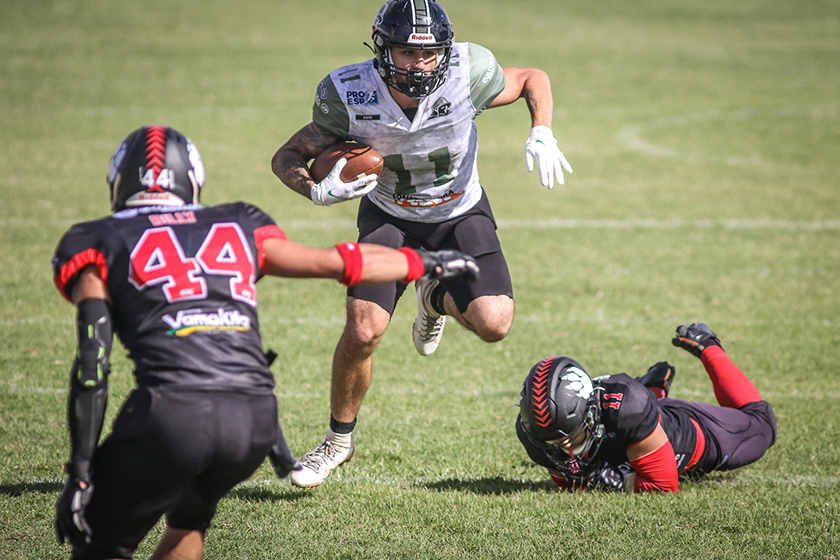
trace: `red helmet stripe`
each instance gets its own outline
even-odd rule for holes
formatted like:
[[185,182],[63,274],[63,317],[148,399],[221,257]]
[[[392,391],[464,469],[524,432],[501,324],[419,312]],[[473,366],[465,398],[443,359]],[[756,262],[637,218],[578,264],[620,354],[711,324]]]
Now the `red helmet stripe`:
[[[146,168],[153,170],[154,179],[156,181],[165,164],[167,133],[166,128],[161,126],[152,126],[147,129],[146,136]],[[163,192],[163,189],[156,183],[146,191],[149,192]]]
[[548,395],[548,387],[549,373],[555,357],[542,360],[536,367],[531,388],[531,397],[532,411],[537,424],[541,427],[546,428],[551,422],[551,418]]

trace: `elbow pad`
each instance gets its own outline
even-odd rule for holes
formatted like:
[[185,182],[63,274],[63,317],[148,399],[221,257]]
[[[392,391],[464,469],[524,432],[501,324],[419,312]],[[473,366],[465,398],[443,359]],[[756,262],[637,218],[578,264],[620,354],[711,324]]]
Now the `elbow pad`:
[[110,372],[109,359],[113,335],[110,313],[107,303],[100,299],[85,299],[78,304],[77,326],[78,330],[78,351],[71,371],[70,394],[68,405],[68,420],[71,442],[71,464],[80,477],[85,479],[89,471],[89,464],[101,433],[107,402],[107,377]]

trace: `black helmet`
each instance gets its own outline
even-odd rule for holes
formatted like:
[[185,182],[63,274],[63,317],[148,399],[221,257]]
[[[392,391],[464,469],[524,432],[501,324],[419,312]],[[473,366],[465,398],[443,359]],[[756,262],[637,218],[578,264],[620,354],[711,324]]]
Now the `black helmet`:
[[568,453],[573,457],[586,455],[593,443],[603,437],[604,429],[600,422],[600,415],[597,392],[588,374],[578,362],[567,357],[560,356],[545,359],[537,363],[530,371],[522,386],[520,397],[520,411],[523,427],[530,441],[553,456],[564,450],[561,444],[573,440],[585,432],[585,437],[582,444]]
[[170,206],[198,203],[201,189],[204,183],[204,169],[200,154],[192,142],[176,130],[163,126],[144,126],[132,132],[119,144],[110,161],[107,180],[110,186],[112,212],[131,207],[159,205]]
[[[454,37],[448,17],[443,8],[434,0],[389,0],[380,9],[374,22],[372,36],[376,58],[374,64],[383,80],[391,87],[410,97],[421,98],[428,96],[443,84],[447,76]],[[391,53],[392,47],[400,47],[418,50],[441,50],[436,67],[433,71],[410,70],[396,67],[393,63]],[[395,80],[398,75],[405,77],[405,83]]]

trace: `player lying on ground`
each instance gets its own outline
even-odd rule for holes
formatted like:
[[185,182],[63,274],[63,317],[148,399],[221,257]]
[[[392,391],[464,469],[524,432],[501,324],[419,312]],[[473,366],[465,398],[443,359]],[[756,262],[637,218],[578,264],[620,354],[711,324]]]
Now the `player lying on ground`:
[[[183,135],[168,127],[150,126],[133,131],[120,143],[109,164],[112,216],[75,225],[61,239],[52,262],[59,292],[78,307],[78,352],[72,368],[68,412],[71,447],[67,481],[58,501],[56,525],[59,539],[72,542],[74,559],[131,558],[138,544],[165,513],[168,527],[152,558],[201,558],[204,538],[220,499],[234,486],[251,475],[269,455],[279,477],[284,477],[296,466],[278,425],[275,383],[259,334],[256,282],[265,275],[335,279],[348,286],[369,282],[411,282],[425,275],[438,278],[475,278],[479,271],[473,260],[455,251],[427,252],[343,242],[332,248],[314,248],[290,242],[270,217],[252,205],[239,202],[208,207],[198,204],[205,173],[197,148]],[[116,333],[135,364],[136,389],[128,397],[107,439],[97,448],[105,414],[112,334]]]
[[700,358],[711,380],[719,406],[667,397],[675,372],[675,368],[666,362],[657,363],[643,376],[635,379],[623,373],[591,379],[580,364],[568,357],[554,357],[543,360],[534,366],[522,386],[519,415],[516,422],[517,435],[532,460],[548,469],[551,477],[561,488],[677,492],[679,475],[697,476],[714,471],[732,470],[752,463],[761,458],[776,439],[776,421],[771,405],[763,400],[754,385],[728,357],[714,332],[704,323],[679,326],[673,343]]
[[[418,310],[412,334],[416,350],[425,357],[437,350],[448,315],[490,344],[506,338],[515,315],[512,282],[499,239],[491,205],[479,179],[477,117],[485,110],[508,105],[522,98],[529,108],[531,133],[524,146],[528,171],[538,167],[541,184],[551,189],[556,178],[563,185],[563,170],[573,172],[552,133],[553,97],[549,76],[537,68],[501,67],[490,50],[474,43],[456,42],[449,18],[441,5],[433,0],[390,0],[381,7],[374,20],[372,35],[374,58],[334,70],[317,86],[311,121],[291,137],[272,158],[272,170],[289,188],[322,206],[360,198],[358,214],[359,241],[375,242],[395,248],[456,249],[475,257],[482,270],[481,280],[468,284],[455,280],[422,279],[415,284]],[[403,283],[348,288],[346,327],[336,347],[333,362],[329,429],[323,443],[300,459],[304,468],[291,475],[291,481],[301,487],[319,486],[333,470],[353,456],[356,418],[372,378],[372,356],[406,287]],[[314,182],[306,163],[331,146],[350,139],[370,146],[384,157],[384,171],[350,183],[335,180],[335,172],[319,183]]]

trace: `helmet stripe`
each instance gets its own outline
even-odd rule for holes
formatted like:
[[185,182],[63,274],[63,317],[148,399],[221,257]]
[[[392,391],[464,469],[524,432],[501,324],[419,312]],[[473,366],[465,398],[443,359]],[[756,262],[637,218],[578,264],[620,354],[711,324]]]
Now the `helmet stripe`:
[[[421,0],[418,2],[412,0],[412,15],[413,19],[412,24],[415,27],[415,31],[419,33],[428,33],[432,23],[431,18],[431,9],[427,0]],[[418,29],[421,27],[425,27],[425,29]]]
[[[147,129],[146,136],[146,168],[153,170],[153,175],[156,180],[165,165],[167,134],[166,128],[162,126],[152,126]],[[151,192],[163,192],[163,190],[159,185],[155,184],[147,190]]]
[[541,427],[546,428],[552,421],[549,405],[548,390],[549,373],[556,357],[551,357],[540,362],[536,367],[531,388],[531,398],[532,410],[536,423]]

